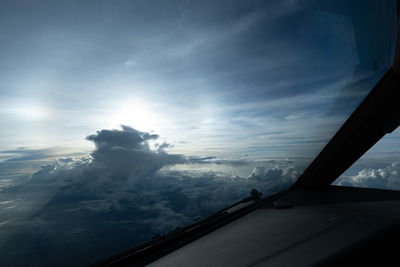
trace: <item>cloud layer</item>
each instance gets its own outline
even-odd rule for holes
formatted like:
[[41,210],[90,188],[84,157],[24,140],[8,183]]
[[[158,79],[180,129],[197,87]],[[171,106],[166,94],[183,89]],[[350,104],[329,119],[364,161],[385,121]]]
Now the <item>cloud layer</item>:
[[[290,185],[299,173],[290,161],[273,161],[266,164],[262,162],[234,161],[212,157],[191,157],[169,153],[164,150],[169,144],[160,141],[157,135],[139,131],[123,125],[121,129],[102,130],[85,138],[95,144],[95,149],[88,158],[61,158],[33,173],[29,181],[13,187],[3,189],[3,198],[8,200],[2,202],[2,223],[0,233],[6,242],[1,245],[2,257],[10,264],[24,264],[28,262],[50,265],[66,255],[65,264],[83,264],[111,254],[149,239],[153,236],[193,222],[247,196],[251,189],[255,188],[267,195],[283,189]],[[228,169],[245,167],[250,171],[244,176],[233,175],[225,169],[218,172],[214,166],[221,166]],[[45,245],[36,246],[42,240]],[[19,248],[21,242],[25,245]],[[275,166],[267,169],[266,166]]]
[[355,175],[343,175],[334,183],[338,185],[351,186],[369,188],[373,188],[395,190],[400,190],[400,162],[396,161],[391,164],[381,168],[365,168],[361,170]]

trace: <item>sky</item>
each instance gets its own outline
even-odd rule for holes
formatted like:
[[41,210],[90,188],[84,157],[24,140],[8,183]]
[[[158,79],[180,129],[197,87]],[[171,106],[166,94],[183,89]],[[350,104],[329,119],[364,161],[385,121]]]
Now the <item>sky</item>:
[[[394,10],[392,1],[295,1],[133,1],[21,1],[0,1],[0,257],[11,266],[52,266],[62,258],[67,267],[87,264],[197,220],[246,197],[252,188],[256,188],[266,196],[285,189],[295,181],[392,64],[394,36]],[[337,184],[399,188],[398,135],[395,131],[338,180]]]
[[[255,1],[230,3],[223,1],[205,4],[192,1],[157,2],[152,6],[143,1],[120,1],[111,4],[107,1],[38,1],[2,1],[0,25],[1,36],[0,71],[0,117],[3,129],[0,135],[0,149],[7,150],[20,147],[40,149],[52,147],[58,149],[90,152],[93,147],[84,139],[87,135],[102,129],[118,128],[121,123],[142,131],[155,132],[174,146],[173,151],[198,155],[216,154],[227,157],[245,154],[257,156],[294,156],[300,150],[307,156],[315,156],[371,87],[353,89],[355,67],[361,64],[351,17],[299,4],[295,1],[272,1],[267,4]],[[390,62],[382,47],[376,52],[379,74],[372,75],[373,62],[367,62],[358,76],[367,75],[374,76],[371,85],[382,75]]]

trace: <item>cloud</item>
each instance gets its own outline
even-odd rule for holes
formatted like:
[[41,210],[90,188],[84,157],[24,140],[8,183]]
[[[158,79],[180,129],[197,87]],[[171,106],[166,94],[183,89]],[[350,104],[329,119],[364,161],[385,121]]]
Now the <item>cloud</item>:
[[155,134],[151,134],[138,131],[130,127],[122,125],[122,130],[102,130],[93,135],[89,135],[86,139],[94,142],[96,148],[91,154],[92,159],[91,168],[105,168],[108,170],[128,173],[138,175],[152,174],[164,166],[184,162],[184,158],[179,155],[170,155],[163,150],[169,145],[165,143],[157,146],[157,150],[150,149],[149,142],[157,140],[159,136]]
[[[52,163],[45,165],[31,175],[29,181],[3,190],[0,203],[6,203],[0,207],[0,221],[14,220],[1,225],[3,231],[8,234],[3,238],[7,243],[0,244],[1,254],[19,251],[18,259],[26,259],[26,263],[41,260],[37,255],[50,253],[56,257],[68,254],[78,263],[78,259],[92,260],[148,240],[154,235],[167,232],[177,227],[182,227],[248,196],[251,189],[255,188],[267,195],[280,191],[290,185],[297,173],[290,160],[275,160],[255,163],[248,160],[232,160],[213,157],[197,157],[171,154],[164,150],[169,145],[165,143],[158,143],[159,135],[139,131],[127,126],[121,126],[121,129],[101,130],[85,138],[94,143],[95,148],[89,156],[80,158],[63,157]],[[32,254],[34,244],[45,238],[47,243],[39,254]],[[232,170],[236,168],[248,169],[247,175],[235,175]],[[24,249],[18,251],[17,247],[22,237],[27,245]],[[40,221],[40,224],[28,225],[30,220]],[[70,240],[67,248],[60,240]],[[88,244],[92,246],[78,251],[72,248],[82,248]],[[53,265],[52,258],[42,264]],[[99,242],[93,242],[93,236],[99,236]],[[76,229],[84,229],[77,236]],[[15,206],[11,209],[4,209],[10,205]],[[16,228],[11,225],[22,225]],[[171,167],[180,165],[178,169]],[[267,168],[273,164],[274,168]]]
[[17,149],[0,151],[0,155],[2,154],[6,158],[5,156],[7,156],[7,161],[17,161],[38,160],[42,160],[50,158],[54,158],[57,152],[55,149],[27,149],[22,147]]
[[247,160],[238,160],[226,159],[222,159],[218,157],[212,156],[203,157],[197,156],[192,156],[188,157],[188,163],[199,164],[214,164],[218,165],[235,166],[245,166],[250,164],[251,163]]
[[263,166],[256,166],[248,177],[249,179],[253,179],[259,181],[270,181],[276,184],[292,182],[296,181],[295,180],[298,176],[299,172],[293,167],[280,168],[276,167],[265,171],[265,167]]
[[396,190],[400,190],[400,162],[396,161],[391,164],[381,168],[365,168],[360,171],[355,175],[344,175],[338,179],[335,183],[336,185],[351,186],[369,188],[375,188]]

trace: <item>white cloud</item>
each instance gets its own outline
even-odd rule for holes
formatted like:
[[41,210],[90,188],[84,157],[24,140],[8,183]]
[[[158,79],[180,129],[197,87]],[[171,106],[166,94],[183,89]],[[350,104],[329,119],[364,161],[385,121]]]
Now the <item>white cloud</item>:
[[373,188],[389,189],[396,190],[400,190],[400,162],[393,162],[393,163],[382,168],[365,168],[360,171],[355,175],[351,176],[345,175],[339,178],[335,183],[335,184],[339,185],[360,187]]

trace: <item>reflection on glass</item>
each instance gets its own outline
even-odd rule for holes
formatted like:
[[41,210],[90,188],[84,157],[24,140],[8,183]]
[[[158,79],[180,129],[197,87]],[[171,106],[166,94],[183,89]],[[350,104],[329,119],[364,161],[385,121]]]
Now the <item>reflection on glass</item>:
[[293,183],[392,64],[395,20],[394,1],[228,1],[151,1],[10,1],[0,2],[0,119],[1,123],[0,140],[0,256],[5,266],[21,265],[46,266],[62,265],[71,266],[86,264],[148,240],[153,236],[186,225],[244,198],[254,187],[266,196],[284,189]]

